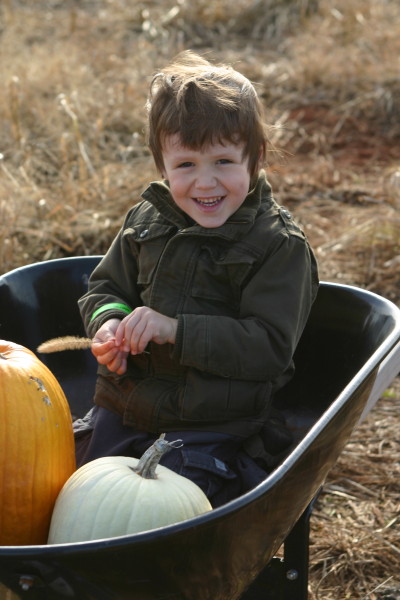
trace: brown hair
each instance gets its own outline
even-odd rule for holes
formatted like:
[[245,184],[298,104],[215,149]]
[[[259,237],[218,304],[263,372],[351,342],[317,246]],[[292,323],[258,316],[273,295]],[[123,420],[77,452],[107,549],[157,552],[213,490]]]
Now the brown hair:
[[158,169],[163,172],[162,146],[166,136],[179,134],[182,145],[197,150],[214,143],[244,143],[244,157],[248,158],[250,174],[252,178],[257,175],[260,165],[265,159],[267,140],[266,130],[264,125],[262,105],[252,84],[247,78],[229,66],[223,65],[215,65],[190,51],[184,51],[160,73],[154,76],[151,83],[148,104],[148,143]]

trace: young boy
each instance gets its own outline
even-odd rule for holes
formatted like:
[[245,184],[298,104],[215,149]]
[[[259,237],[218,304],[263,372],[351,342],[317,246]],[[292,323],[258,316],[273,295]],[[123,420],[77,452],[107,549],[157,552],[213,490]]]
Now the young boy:
[[99,368],[94,401],[96,407],[75,427],[80,464],[103,455],[140,455],[164,431],[168,440],[182,439],[184,446],[165,455],[161,463],[195,481],[205,492],[216,507],[256,485],[266,476],[268,461],[264,459],[260,436],[268,420],[274,393],[293,375],[293,354],[305,325],[318,287],[316,262],[304,235],[292,220],[290,214],[275,203],[263,169],[267,144],[261,104],[251,82],[229,66],[217,66],[190,52],[185,52],[152,79],[148,104],[148,142],[163,181],[151,183],[142,196],[142,200],[131,209],[110,248],[90,278],[88,291],[78,302]]

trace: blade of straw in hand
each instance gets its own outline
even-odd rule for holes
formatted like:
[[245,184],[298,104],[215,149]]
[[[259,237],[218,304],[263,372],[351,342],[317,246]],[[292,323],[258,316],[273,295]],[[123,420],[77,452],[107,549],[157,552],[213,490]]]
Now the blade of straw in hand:
[[92,342],[93,341],[89,338],[74,336],[65,336],[51,339],[44,342],[38,346],[37,351],[41,353],[50,353],[62,351],[67,350],[72,350],[87,349],[91,347]]

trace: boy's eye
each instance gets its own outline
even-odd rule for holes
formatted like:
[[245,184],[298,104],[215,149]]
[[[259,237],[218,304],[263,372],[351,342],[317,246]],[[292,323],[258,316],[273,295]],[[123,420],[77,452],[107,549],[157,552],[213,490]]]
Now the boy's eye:
[[193,164],[193,163],[189,161],[185,161],[187,162],[183,162],[178,164],[178,168],[186,168],[194,165]]
[[228,159],[219,159],[218,162],[220,164],[229,164],[233,162],[232,160]]

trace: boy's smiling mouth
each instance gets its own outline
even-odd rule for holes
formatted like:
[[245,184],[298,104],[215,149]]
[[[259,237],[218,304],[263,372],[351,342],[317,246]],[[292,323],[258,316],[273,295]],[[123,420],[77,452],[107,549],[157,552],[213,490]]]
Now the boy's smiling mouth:
[[225,198],[222,196],[216,196],[218,197],[202,198],[193,198],[194,201],[202,206],[207,207],[213,207],[219,204]]

